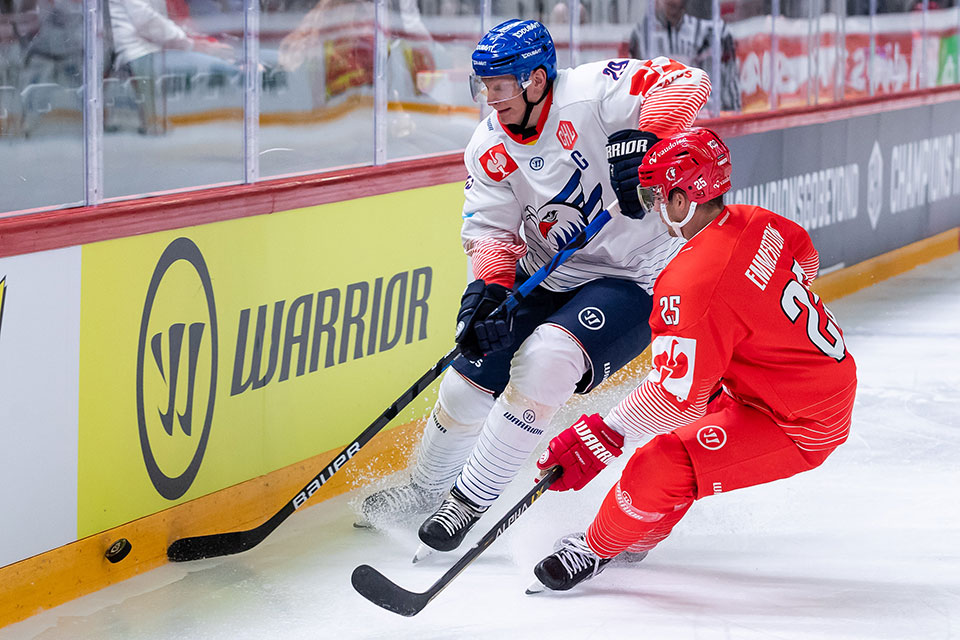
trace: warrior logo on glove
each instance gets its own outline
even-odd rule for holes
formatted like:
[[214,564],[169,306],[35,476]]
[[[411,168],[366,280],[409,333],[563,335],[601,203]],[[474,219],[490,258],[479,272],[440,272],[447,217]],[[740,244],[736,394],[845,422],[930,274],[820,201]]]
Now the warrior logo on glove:
[[617,195],[623,215],[631,218],[642,219],[646,210],[641,206],[637,190],[639,186],[639,167],[647,151],[659,142],[659,138],[651,133],[632,129],[619,131],[609,136],[606,149],[610,170],[611,185]]
[[537,465],[542,471],[560,465],[563,469],[562,476],[550,486],[550,490],[562,491],[582,489],[591,480],[603,470],[612,459],[622,454],[624,439],[622,435],[604,423],[599,414],[585,415],[550,441],[548,448],[540,458]]

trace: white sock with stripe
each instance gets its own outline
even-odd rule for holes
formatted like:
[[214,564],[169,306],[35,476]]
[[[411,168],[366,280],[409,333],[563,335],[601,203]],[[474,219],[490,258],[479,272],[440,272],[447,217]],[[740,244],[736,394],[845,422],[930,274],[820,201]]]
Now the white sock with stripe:
[[455,485],[460,492],[477,506],[486,507],[493,503],[517,474],[520,468],[542,440],[542,436],[559,407],[550,407],[536,403],[520,395],[509,385],[497,400],[484,425],[477,443]]
[[485,420],[494,402],[492,395],[480,389],[451,369],[445,375],[440,385],[438,400],[428,419],[417,453],[417,459],[412,475],[412,482],[431,492],[444,493],[450,489],[475,445]]

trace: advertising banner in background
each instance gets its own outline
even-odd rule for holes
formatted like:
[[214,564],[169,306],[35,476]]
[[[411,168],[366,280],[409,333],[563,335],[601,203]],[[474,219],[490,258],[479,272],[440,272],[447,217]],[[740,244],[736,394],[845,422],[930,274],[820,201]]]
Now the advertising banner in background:
[[[79,536],[91,534],[261,475],[346,444],[371,423],[405,388],[452,347],[455,315],[466,278],[466,260],[459,242],[462,185],[455,184],[366,198],[319,207],[109,241],[83,247],[83,289],[80,364]],[[428,397],[394,422],[407,423],[429,411]]]
[[848,266],[960,225],[960,104],[953,102],[739,137],[728,140],[733,160],[733,189],[726,202],[757,204],[794,220],[807,229],[821,255],[821,269]]
[[782,108],[832,102],[841,98],[847,100],[877,95],[891,95],[930,86],[940,86],[957,83],[957,14],[955,9],[931,11],[925,38],[921,13],[879,15],[874,18],[876,31],[872,40],[870,33],[870,18],[866,16],[848,16],[842,30],[835,15],[825,13],[814,30],[807,19],[776,19],[777,64],[772,67],[771,22],[770,16],[760,16],[729,25],[736,43],[742,106],[744,113],[770,110],[770,88],[775,85],[778,106]]
[[80,247],[0,258],[0,442],[0,567],[73,541],[76,537],[77,433],[78,362],[80,310]]

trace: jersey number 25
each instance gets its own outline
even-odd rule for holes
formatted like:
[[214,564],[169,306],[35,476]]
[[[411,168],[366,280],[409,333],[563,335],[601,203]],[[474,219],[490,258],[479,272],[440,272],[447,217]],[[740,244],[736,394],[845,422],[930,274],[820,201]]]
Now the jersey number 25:
[[[842,335],[831,314],[822,303],[819,297],[804,286],[801,282],[804,277],[804,273],[798,262],[794,261],[792,270],[798,279],[789,281],[783,291],[781,298],[781,307],[790,321],[795,324],[801,316],[803,307],[807,310],[806,332],[808,337],[815,347],[823,353],[839,362],[843,360],[846,354],[845,346]],[[825,316],[823,324],[821,314]]]

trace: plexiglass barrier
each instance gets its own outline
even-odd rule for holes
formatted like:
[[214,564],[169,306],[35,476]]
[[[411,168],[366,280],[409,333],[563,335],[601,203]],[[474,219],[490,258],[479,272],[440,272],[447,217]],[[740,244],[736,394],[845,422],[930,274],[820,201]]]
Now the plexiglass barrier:
[[540,19],[552,31],[561,67],[614,57],[648,58],[663,55],[707,70],[715,90],[703,116],[758,112],[861,98],[958,83],[958,0],[317,0],[0,0],[0,214],[97,204],[102,201],[379,164],[463,149],[484,110],[470,99],[467,79],[473,47],[487,28],[512,17]]

